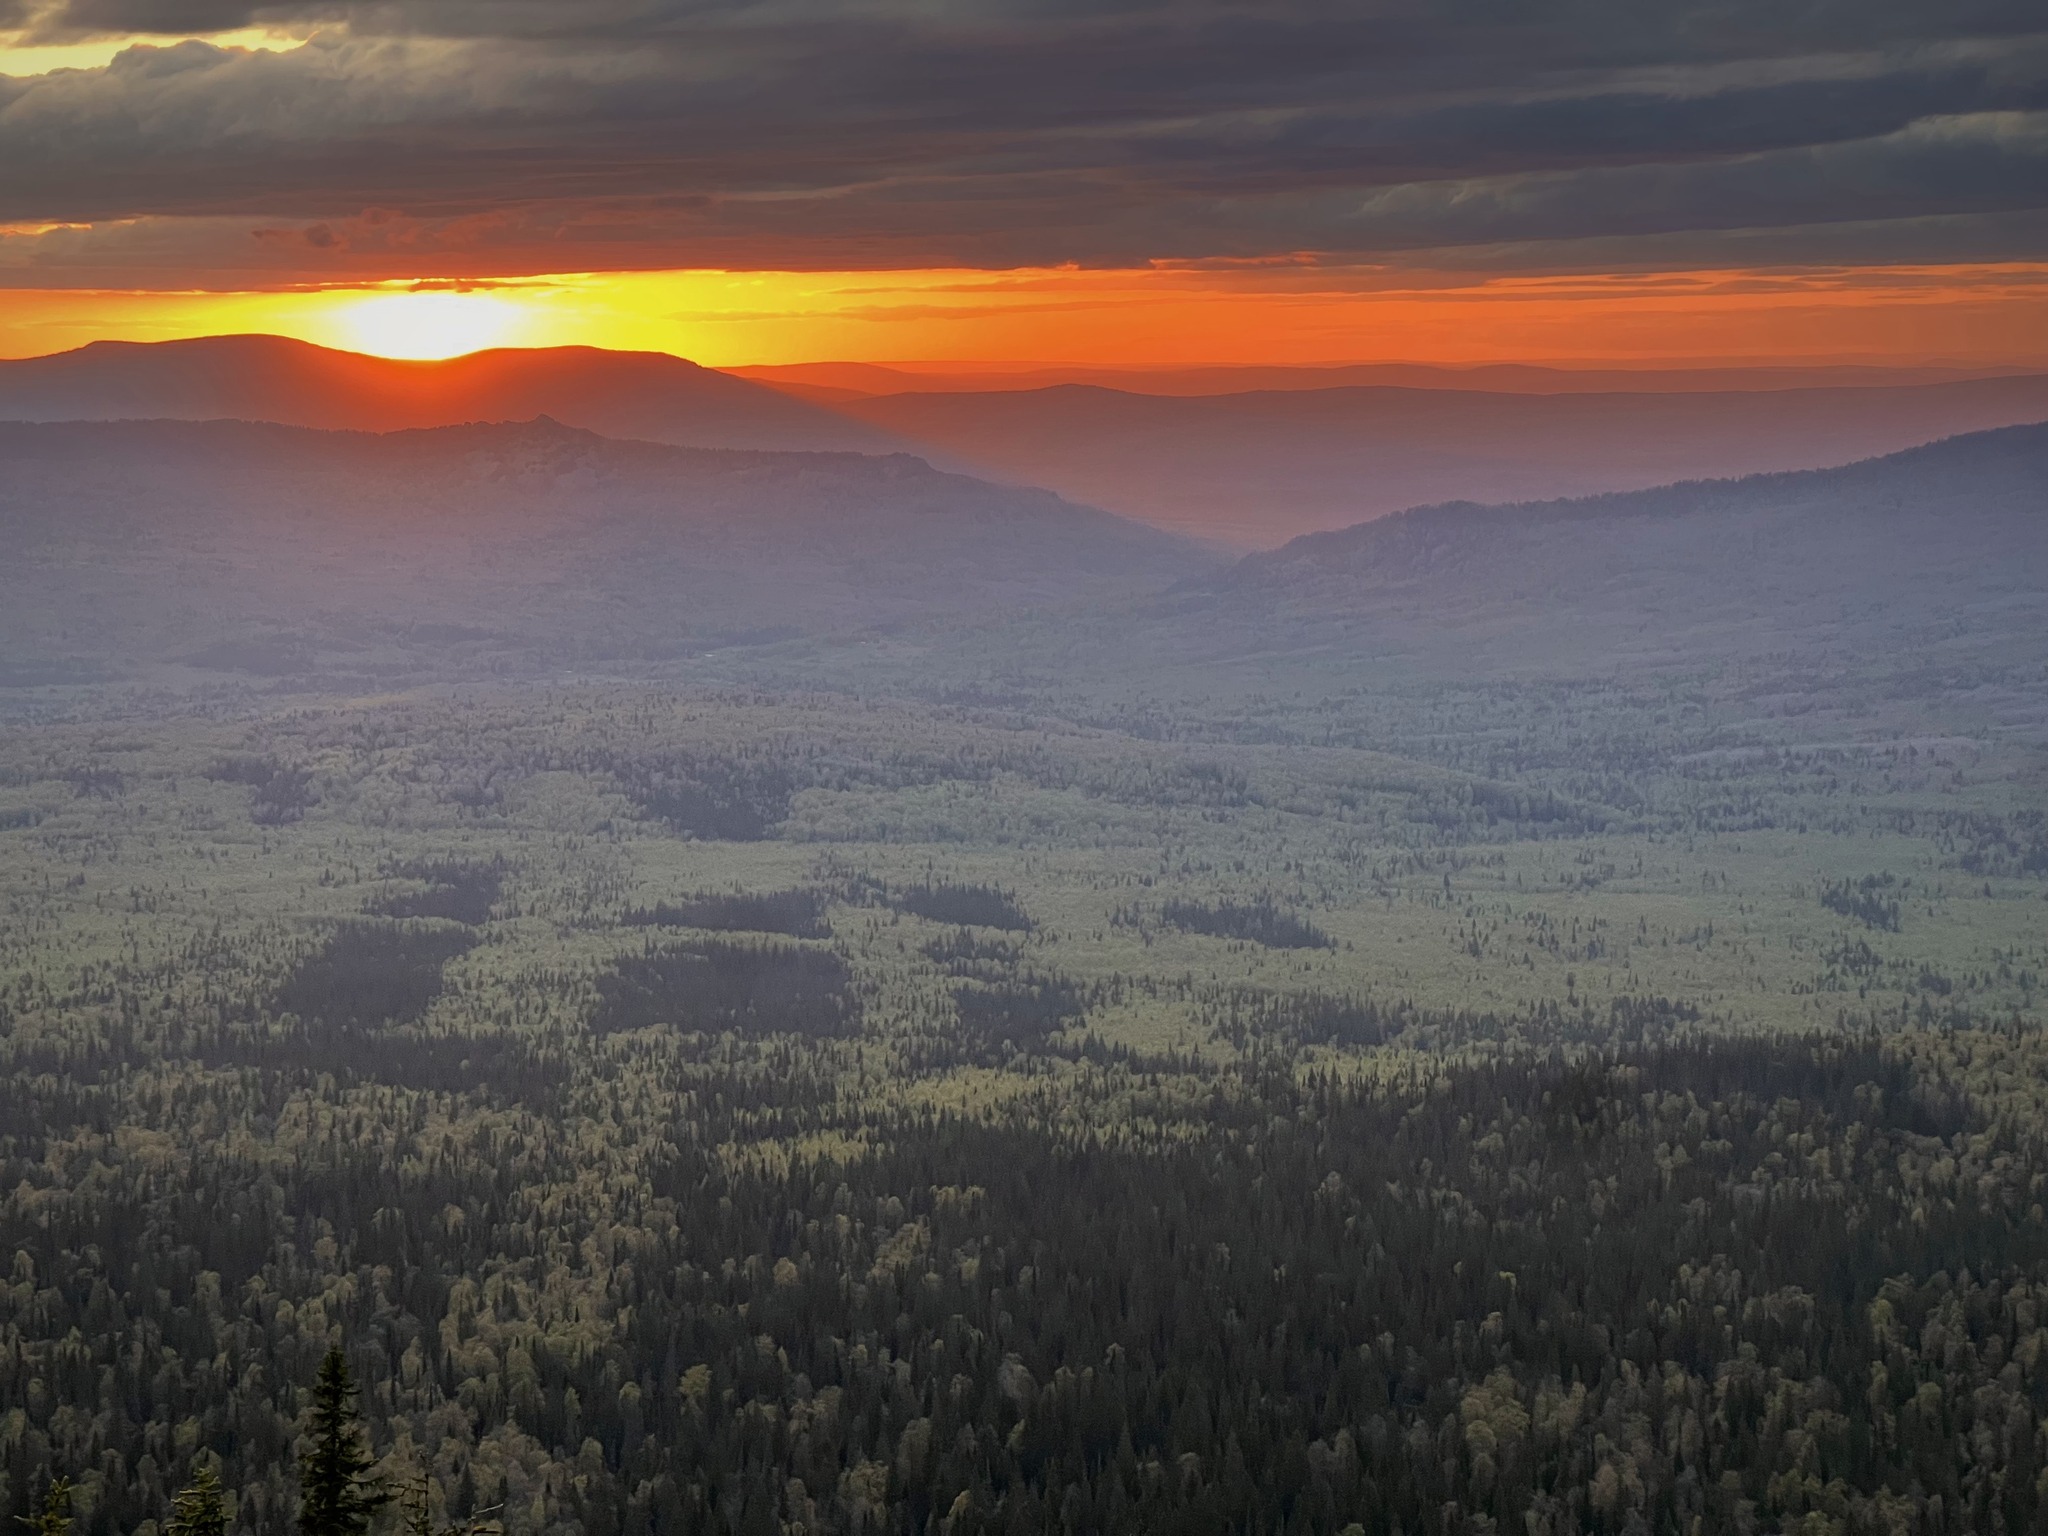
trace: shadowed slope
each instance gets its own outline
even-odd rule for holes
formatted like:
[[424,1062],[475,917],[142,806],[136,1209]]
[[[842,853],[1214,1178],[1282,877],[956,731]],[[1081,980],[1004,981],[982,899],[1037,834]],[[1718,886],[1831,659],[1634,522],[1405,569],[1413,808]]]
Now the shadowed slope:
[[1648,491],[1525,505],[1424,507],[1341,531],[1311,535],[1190,584],[1176,598],[1175,627],[1246,644],[1249,631],[1297,645],[1342,637],[1348,648],[1428,662],[1513,671],[1651,664],[1685,667],[1786,652],[1811,665],[1934,665],[1966,650],[2031,666],[2048,650],[2048,424],[1967,435],[1845,468],[1673,485]]
[[1052,497],[939,473],[917,458],[695,450],[611,440],[544,421],[368,436],[243,423],[154,422],[0,426],[0,534],[11,554],[0,574],[0,651],[12,664],[177,659],[219,669],[297,677],[343,667],[358,675],[642,664],[735,644],[1153,592],[1208,566],[1209,558],[1169,535]]

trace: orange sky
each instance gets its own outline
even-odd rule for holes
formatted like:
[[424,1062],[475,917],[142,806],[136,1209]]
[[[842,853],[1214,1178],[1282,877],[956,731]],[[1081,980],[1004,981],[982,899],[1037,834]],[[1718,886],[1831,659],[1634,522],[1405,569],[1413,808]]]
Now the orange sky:
[[2048,29],[2011,5],[1785,6],[1773,0],[1578,8],[1540,17],[1506,8],[1332,6],[1320,0],[1186,7],[1164,0],[1108,7],[845,0],[818,8],[613,2],[452,5],[443,0],[0,0],[0,356],[47,355],[91,341],[264,331],[388,355],[443,356],[487,346],[578,343],[666,350],[716,365],[842,361],[1169,366],[1359,362],[1862,363],[2048,367]]
[[1283,262],[1146,269],[799,273],[658,272],[539,276],[464,287],[445,282],[242,294],[0,289],[0,356],[38,356],[104,338],[151,340],[234,332],[269,332],[381,355],[442,356],[484,347],[581,344],[669,351],[718,366],[820,360],[1045,362],[1151,365],[1373,361],[1813,361],[2048,365],[2048,265],[1830,268],[1494,277]]

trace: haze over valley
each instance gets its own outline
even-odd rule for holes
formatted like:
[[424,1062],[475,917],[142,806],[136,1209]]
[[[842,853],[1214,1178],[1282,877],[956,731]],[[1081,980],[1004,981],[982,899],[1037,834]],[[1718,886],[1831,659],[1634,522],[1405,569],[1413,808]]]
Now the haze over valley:
[[1002,392],[911,393],[828,402],[838,411],[985,469],[1194,535],[1255,547],[1285,535],[1335,528],[1428,502],[1532,500],[1645,488],[1669,482],[1841,464],[1970,430],[2036,421],[2048,414],[2048,375],[1919,385],[1780,389],[1533,393],[1371,386],[1159,397],[1085,384]]
[[[822,376],[866,381],[862,390],[803,383],[821,369],[715,371],[666,355],[575,349],[489,351],[438,363],[365,357],[274,337],[247,336],[141,345],[100,343],[73,353],[0,363],[0,421],[231,419],[374,432],[547,417],[610,437],[706,448],[915,454],[943,468],[1056,493],[1187,536],[1243,550],[1441,500],[1520,501],[1645,488],[1674,481],[1833,466],[1971,431],[2048,417],[2048,373],[1942,377],[1943,369],[1584,370],[1551,368],[1294,370],[1127,373],[1048,370],[1062,380],[848,368]],[[1326,383],[1327,374],[1403,381]]]

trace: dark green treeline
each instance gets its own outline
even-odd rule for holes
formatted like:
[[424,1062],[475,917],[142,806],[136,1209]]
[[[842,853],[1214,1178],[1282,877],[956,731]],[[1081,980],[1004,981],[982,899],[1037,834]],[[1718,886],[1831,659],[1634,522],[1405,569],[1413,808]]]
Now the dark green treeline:
[[[628,1071],[582,1085],[562,1118],[502,1106],[456,1134],[435,1095],[382,1088],[312,1108],[284,1095],[273,1145],[244,1139],[245,1112],[277,1088],[252,1071],[164,1112],[220,1114],[214,1151],[187,1169],[151,1165],[147,1138],[113,1136],[115,1083],[42,1096],[6,1145],[10,1208],[11,1280],[0,1292],[0,1458],[9,1513],[30,1517],[50,1476],[72,1478],[79,1536],[142,1531],[200,1465],[220,1464],[240,1530],[281,1535],[299,1525],[296,1437],[332,1403],[332,1344],[344,1343],[377,1464],[350,1464],[348,1478],[427,1479],[449,1521],[492,1510],[508,1532],[861,1532],[1514,1533],[2019,1531],[2044,1528],[2042,1415],[2048,1411],[2048,1156],[2037,1137],[2040,1043],[1987,1031],[1761,1042],[1674,1041],[1591,1058],[1544,1055],[1338,1079],[1285,1055],[1226,1072],[1167,1060],[1103,1065],[985,1112],[879,1110],[827,1148],[815,1134],[833,1090],[762,1053],[675,1091],[658,1136],[632,1140],[663,1088]],[[781,1139],[786,1157],[736,1157],[730,1146]],[[1095,1119],[1059,1108],[1094,1095]]]

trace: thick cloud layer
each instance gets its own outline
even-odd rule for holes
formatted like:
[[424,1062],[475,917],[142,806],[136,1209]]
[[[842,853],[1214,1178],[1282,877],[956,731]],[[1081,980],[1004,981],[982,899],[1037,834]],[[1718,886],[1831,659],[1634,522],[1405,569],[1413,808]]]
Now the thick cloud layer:
[[[125,0],[16,1],[27,38],[49,42],[112,35],[160,38],[97,69],[0,80],[0,225],[93,225],[0,240],[4,279],[170,262],[319,276],[376,269],[565,270],[590,266],[1084,264],[1322,252],[1353,259],[1453,248],[1539,257],[1551,242],[1625,261],[1630,241],[1683,239],[1699,251],[1766,236],[1778,260],[1842,259],[1845,229],[1858,259],[2035,258],[2048,195],[2048,14],[2036,0],[1736,0],[1688,4],[1585,0],[1533,8],[1514,0],[780,0],[386,0],[376,3]],[[250,25],[318,27],[306,44],[246,53],[177,38]]]

